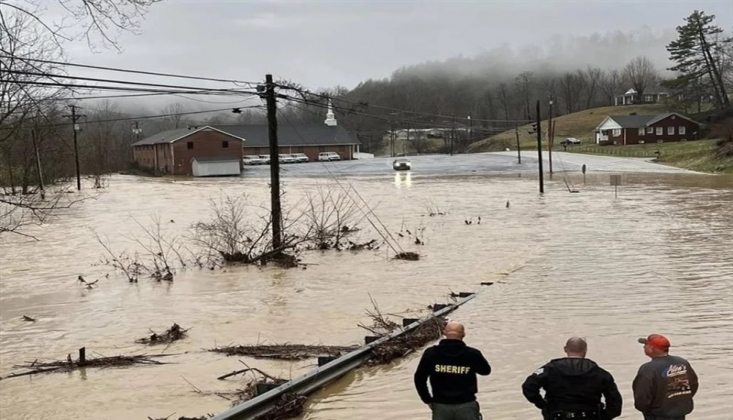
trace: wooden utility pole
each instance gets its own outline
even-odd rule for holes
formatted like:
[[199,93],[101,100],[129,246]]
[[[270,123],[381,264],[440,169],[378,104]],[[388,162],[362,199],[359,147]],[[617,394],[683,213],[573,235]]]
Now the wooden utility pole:
[[518,164],[521,164],[521,152],[519,134],[518,128],[519,127],[515,126],[515,131],[517,147],[518,159]]
[[272,230],[272,246],[273,250],[278,250],[282,245],[282,216],[280,196],[279,165],[279,151],[277,133],[277,126],[275,86],[273,82],[272,75],[266,74],[265,94],[267,109],[267,113],[269,137],[271,189],[271,208]]
[[450,155],[452,156],[454,152],[454,148],[455,128],[455,117],[453,114],[452,125],[451,136],[450,151]]
[[32,134],[32,140],[35,153],[37,169],[38,179],[40,192],[42,200],[45,200],[45,193],[40,156],[40,155],[36,139],[36,133],[34,129],[31,134]]
[[543,167],[542,153],[541,138],[542,138],[541,127],[540,100],[537,100],[536,105],[536,121],[537,127],[536,131],[537,141],[538,159],[539,175],[539,187],[540,193],[544,193]]
[[551,177],[553,173],[552,158],[552,151],[554,135],[553,126],[552,114],[553,108],[553,103],[552,98],[549,102],[549,106],[548,129],[548,149],[549,171]]
[[72,123],[75,160],[76,173],[77,183],[77,190],[81,191],[80,174],[79,155],[78,150],[77,135],[78,127],[77,120],[85,116],[76,114],[77,106],[75,105],[68,105],[71,109],[71,115],[67,115],[66,117],[71,119]]

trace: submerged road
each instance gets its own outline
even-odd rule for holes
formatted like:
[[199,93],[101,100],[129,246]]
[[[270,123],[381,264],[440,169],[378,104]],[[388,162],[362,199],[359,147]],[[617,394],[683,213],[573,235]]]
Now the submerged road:
[[[412,166],[409,172],[414,175],[427,175],[524,174],[537,174],[537,155],[536,151],[522,152],[522,163],[518,165],[516,152],[498,152],[474,154],[409,156]],[[585,163],[588,172],[643,173],[695,173],[688,170],[657,164],[646,158],[627,158],[559,152],[554,152],[553,157],[553,172],[580,172]],[[379,176],[396,173],[392,167],[393,157],[379,157],[374,159],[364,160],[329,162],[315,162],[296,164],[281,164],[281,172],[283,177],[324,176],[334,175],[347,176]],[[269,165],[244,167],[243,177],[269,177]],[[549,170],[546,152],[543,156],[545,173]]]

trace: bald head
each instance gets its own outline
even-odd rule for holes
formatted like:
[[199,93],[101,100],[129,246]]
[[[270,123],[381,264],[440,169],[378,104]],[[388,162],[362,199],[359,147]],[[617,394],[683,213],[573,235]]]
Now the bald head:
[[582,338],[577,337],[573,337],[568,339],[564,348],[564,350],[569,357],[585,357],[587,352],[587,342]]
[[444,329],[444,336],[448,339],[453,339],[462,340],[465,335],[465,330],[464,325],[458,322],[452,321],[447,323]]

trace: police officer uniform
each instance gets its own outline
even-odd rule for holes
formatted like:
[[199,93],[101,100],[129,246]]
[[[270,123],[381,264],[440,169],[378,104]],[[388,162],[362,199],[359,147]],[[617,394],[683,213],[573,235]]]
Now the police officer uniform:
[[[424,352],[414,376],[414,380],[417,391],[422,401],[430,406],[433,420],[481,420],[479,404],[476,400],[477,386],[477,375],[490,375],[491,367],[480,351],[465,344],[462,340],[454,339],[442,339],[438,345],[429,348]],[[432,389],[432,396],[427,386],[428,378]]]
[[[611,374],[600,367],[590,359],[578,357],[568,357],[553,360],[537,370],[527,378],[522,386],[522,390],[526,399],[540,409],[545,420],[576,419],[599,420],[610,420],[621,415],[622,398]],[[601,401],[602,396],[605,400],[605,408]],[[544,398],[540,392],[542,388],[545,392]]]

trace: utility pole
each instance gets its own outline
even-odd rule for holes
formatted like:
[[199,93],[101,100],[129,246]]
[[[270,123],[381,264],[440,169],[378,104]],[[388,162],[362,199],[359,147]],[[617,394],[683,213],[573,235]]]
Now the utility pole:
[[519,134],[518,128],[519,127],[515,126],[515,131],[517,147],[518,159],[518,164],[521,164],[521,152]]
[[548,130],[548,149],[549,171],[551,178],[553,173],[552,160],[552,150],[554,137],[553,122],[552,118],[553,106],[553,101],[554,100],[550,99],[549,104]]
[[272,244],[273,250],[278,250],[282,245],[282,228],[281,224],[282,218],[280,196],[279,165],[279,153],[277,133],[277,126],[275,86],[271,74],[267,74],[264,88],[267,107],[267,113],[269,137],[270,159],[271,191]]
[[80,191],[81,190],[79,156],[77,138],[77,133],[79,129],[77,122],[79,118],[86,117],[83,115],[77,115],[76,111],[78,107],[75,105],[68,105],[71,109],[71,115],[66,115],[66,117],[71,119],[72,123],[73,135],[74,146],[75,160],[76,173],[77,183],[77,190]]
[[537,141],[538,159],[539,175],[539,189],[541,194],[545,193],[544,192],[543,168],[541,138],[542,136],[541,129],[541,121],[540,106],[540,102],[541,101],[537,100],[536,105],[536,121],[537,127],[536,131]]
[[390,130],[390,156],[393,157],[395,156],[395,127],[394,120],[391,121]]
[[450,154],[452,157],[454,153],[454,149],[455,129],[455,115],[453,115],[452,124],[451,137],[450,150]]
[[35,151],[37,170],[41,199],[45,201],[45,193],[40,156],[39,150],[37,144],[36,137],[36,133],[34,129],[31,134],[32,134],[32,138],[33,146]]
[[468,142],[466,143],[471,144],[472,142],[472,121],[471,114],[470,112],[468,116],[469,128],[469,135]]

